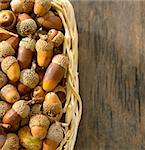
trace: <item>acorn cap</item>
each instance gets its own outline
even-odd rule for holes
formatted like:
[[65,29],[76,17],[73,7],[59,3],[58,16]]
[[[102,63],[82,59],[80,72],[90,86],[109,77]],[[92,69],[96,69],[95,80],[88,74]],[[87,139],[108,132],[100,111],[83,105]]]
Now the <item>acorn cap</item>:
[[10,66],[18,61],[17,60],[14,56],[9,56],[7,57],[2,61],[1,66],[3,72],[6,73]]
[[45,40],[39,39],[36,43],[36,51],[41,51],[48,50],[52,50],[53,48],[53,43],[51,42],[46,42]]
[[6,141],[1,150],[13,150],[11,149],[15,150],[18,150],[19,146],[19,139],[17,135],[12,133],[8,133],[10,134],[7,134],[7,137]]
[[25,38],[24,38],[20,41],[19,46],[20,49],[29,49],[34,52],[35,51],[35,47],[36,41],[34,39],[27,37]]
[[18,100],[20,101],[15,102],[12,107],[17,113],[18,114],[23,118],[25,118],[29,115],[30,111],[30,109],[29,105],[27,105],[26,101],[22,100]]
[[8,81],[7,77],[1,70],[0,73],[0,88],[2,88],[5,84],[6,86],[6,84]]
[[29,88],[33,88],[38,84],[39,80],[39,76],[38,75],[34,70],[30,69],[25,69],[21,71],[20,78],[20,82],[24,84],[26,86],[31,87]]
[[4,101],[0,101],[0,119],[2,119],[5,114],[11,107],[12,106],[8,103]]
[[32,19],[28,19],[18,22],[17,26],[17,30],[18,34],[22,35],[20,36],[25,36],[34,34],[35,33],[37,29],[37,25],[35,21]]
[[39,3],[48,10],[51,8],[51,0],[35,0],[35,3]]
[[48,132],[47,136],[46,137],[46,138],[56,142],[59,143],[63,140],[63,134],[64,136],[63,131],[63,129],[59,123],[57,122],[53,124],[52,124],[49,129]]
[[57,54],[59,55],[54,56],[52,60],[52,62],[59,65],[65,69],[66,70],[67,70],[68,64],[68,57],[62,54]]
[[8,42],[4,41],[0,42],[0,58],[8,56],[13,55],[15,54],[15,50],[13,48]]
[[30,118],[29,127],[31,128],[35,126],[40,126],[44,127],[48,129],[50,122],[48,118],[44,115],[40,114],[33,116]]

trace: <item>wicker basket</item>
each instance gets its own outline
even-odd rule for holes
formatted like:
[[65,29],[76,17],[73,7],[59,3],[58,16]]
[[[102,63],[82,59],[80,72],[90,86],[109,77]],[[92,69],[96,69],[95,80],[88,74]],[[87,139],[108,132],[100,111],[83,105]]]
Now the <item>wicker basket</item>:
[[58,14],[62,20],[65,31],[65,37],[63,49],[63,53],[67,55],[69,58],[69,68],[67,74],[67,98],[64,109],[64,112],[66,116],[65,119],[65,123],[63,124],[65,127],[65,136],[58,149],[61,150],[63,149],[68,150],[73,150],[75,144],[78,128],[81,117],[82,111],[82,104],[81,99],[79,95],[79,88],[78,71],[77,73],[78,67],[78,34],[77,30],[75,17],[73,8],[71,4],[68,0],[55,0],[53,1],[52,2],[52,6],[58,13]]

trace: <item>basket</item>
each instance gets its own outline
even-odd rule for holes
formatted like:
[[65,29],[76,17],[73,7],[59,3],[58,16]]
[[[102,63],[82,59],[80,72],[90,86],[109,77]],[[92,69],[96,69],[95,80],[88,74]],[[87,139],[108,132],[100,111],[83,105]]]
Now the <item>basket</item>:
[[73,150],[74,148],[75,143],[79,124],[81,118],[82,110],[82,103],[81,99],[79,95],[79,89],[78,68],[78,34],[77,30],[75,17],[74,12],[74,10],[71,4],[68,0],[53,0],[52,3],[52,7],[55,9],[62,20],[65,31],[65,37],[63,49],[63,53],[68,56],[69,60],[69,68],[67,74],[67,91],[66,102],[64,107],[65,119],[65,123],[63,124],[65,127],[65,136],[63,140],[58,148],[58,150],[63,150],[61,149],[68,150]]

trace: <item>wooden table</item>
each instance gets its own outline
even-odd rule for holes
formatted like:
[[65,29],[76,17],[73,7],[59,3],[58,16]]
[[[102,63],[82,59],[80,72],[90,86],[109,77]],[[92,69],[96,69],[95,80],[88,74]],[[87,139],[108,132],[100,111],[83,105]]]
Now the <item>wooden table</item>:
[[83,114],[80,126],[75,150],[145,150],[145,1],[121,1],[117,2],[113,1],[80,1],[72,1],[75,8],[76,16],[78,24],[79,34],[79,62],[80,84],[80,92],[83,102]]

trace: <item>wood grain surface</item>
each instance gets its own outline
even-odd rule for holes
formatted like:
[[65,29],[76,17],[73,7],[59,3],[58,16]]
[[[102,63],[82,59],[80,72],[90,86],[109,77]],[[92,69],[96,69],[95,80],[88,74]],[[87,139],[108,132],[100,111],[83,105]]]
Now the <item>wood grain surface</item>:
[[83,102],[83,114],[76,143],[75,150],[145,150],[145,1],[121,1],[117,2],[113,1],[80,1],[72,1],[75,10],[79,32],[79,64],[80,86],[80,92]]

